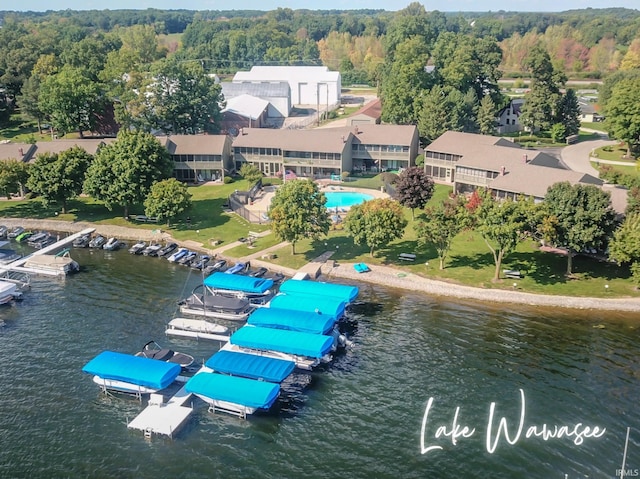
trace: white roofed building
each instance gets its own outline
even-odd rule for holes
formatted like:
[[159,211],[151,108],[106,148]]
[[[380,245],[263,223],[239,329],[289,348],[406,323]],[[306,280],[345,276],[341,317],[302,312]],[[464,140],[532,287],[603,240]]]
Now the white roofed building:
[[222,131],[231,135],[236,136],[241,128],[261,128],[267,125],[267,113],[269,102],[263,99],[244,94],[227,100],[225,109],[221,110],[222,118],[220,125]]
[[268,101],[267,118],[285,118],[289,116],[291,109],[291,90],[287,81],[264,82],[259,83],[247,82],[221,82],[222,93],[227,103],[227,108],[230,101],[238,97],[246,95]]
[[341,76],[339,72],[330,71],[326,66],[255,66],[249,71],[243,71],[237,72],[233,79],[233,83],[258,83],[287,82],[290,88],[292,105],[326,105],[331,109],[339,104],[341,92]]

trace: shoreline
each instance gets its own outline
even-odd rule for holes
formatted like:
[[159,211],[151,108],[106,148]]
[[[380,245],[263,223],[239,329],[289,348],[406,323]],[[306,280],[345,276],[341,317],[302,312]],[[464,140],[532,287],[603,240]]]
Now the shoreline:
[[[487,303],[519,304],[533,306],[560,308],[566,309],[628,312],[640,312],[640,298],[605,298],[557,296],[497,289],[485,289],[449,283],[430,279],[389,267],[377,265],[370,266],[371,272],[359,273],[354,270],[353,263],[343,263],[337,264],[332,260],[323,260],[320,270],[322,274],[330,278],[348,279],[377,284],[387,287],[425,293],[444,298],[467,299]],[[202,244],[189,241],[177,241],[168,233],[158,230],[139,229],[113,225],[104,225],[87,222],[73,222],[57,220],[43,220],[8,218],[1,218],[0,222],[9,227],[20,225],[28,228],[67,232],[77,232],[89,227],[95,228],[96,232],[108,237],[113,236],[123,239],[154,241],[171,241],[210,253],[216,253]],[[259,264],[275,271],[282,271],[286,269],[264,261],[255,261]]]

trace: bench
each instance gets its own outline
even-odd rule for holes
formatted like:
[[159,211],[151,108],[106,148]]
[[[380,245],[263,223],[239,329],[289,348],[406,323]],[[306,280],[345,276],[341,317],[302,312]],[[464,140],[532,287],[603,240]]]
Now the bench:
[[503,270],[503,275],[504,273],[505,278],[514,279],[522,279],[524,276],[524,274],[517,270]]
[[400,254],[399,255],[399,259],[405,261],[415,261],[416,257],[416,255],[414,254],[406,253],[402,253]]

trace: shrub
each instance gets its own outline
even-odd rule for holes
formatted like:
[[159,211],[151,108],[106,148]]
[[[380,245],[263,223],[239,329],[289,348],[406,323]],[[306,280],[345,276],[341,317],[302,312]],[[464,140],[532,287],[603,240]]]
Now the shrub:
[[398,178],[398,175],[394,173],[390,172],[385,172],[381,174],[381,178],[382,182],[390,184],[395,184]]
[[234,182],[234,179],[230,176],[225,176],[224,179],[224,184],[229,184]]

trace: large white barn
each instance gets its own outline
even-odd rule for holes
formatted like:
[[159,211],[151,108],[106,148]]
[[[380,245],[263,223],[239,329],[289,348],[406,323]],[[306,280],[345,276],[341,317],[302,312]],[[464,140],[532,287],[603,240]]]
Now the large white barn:
[[320,105],[333,107],[339,104],[341,91],[341,73],[330,71],[326,66],[253,66],[250,71],[237,72],[233,79],[233,83],[243,83],[248,82],[255,83],[288,82],[290,87],[292,105]]

